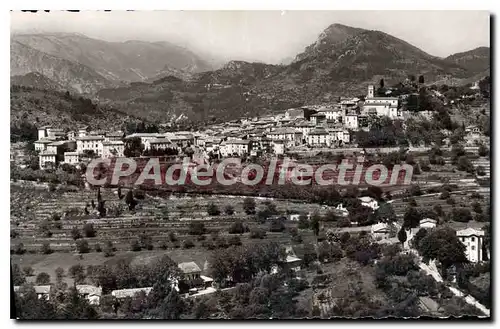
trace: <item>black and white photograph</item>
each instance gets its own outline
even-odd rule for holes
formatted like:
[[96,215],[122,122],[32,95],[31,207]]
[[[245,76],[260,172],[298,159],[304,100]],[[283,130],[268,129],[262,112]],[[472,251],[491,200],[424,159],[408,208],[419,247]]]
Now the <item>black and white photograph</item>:
[[491,40],[494,18],[486,10],[14,10],[10,14],[10,297],[11,318],[19,320],[178,320],[393,319],[448,319],[459,318],[491,320],[491,219]]

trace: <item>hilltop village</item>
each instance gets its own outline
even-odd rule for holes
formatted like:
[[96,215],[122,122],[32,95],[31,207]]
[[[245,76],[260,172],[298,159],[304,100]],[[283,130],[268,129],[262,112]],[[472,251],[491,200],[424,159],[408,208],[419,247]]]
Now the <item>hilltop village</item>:
[[[423,76],[410,78],[393,88],[385,87],[383,80],[368,86],[365,97],[341,97],[335,102],[290,108],[278,114],[233,120],[219,125],[208,122],[203,129],[182,131],[165,124],[138,123],[134,129],[96,131],[85,125],[68,132],[55,126],[39,126],[36,141],[11,144],[11,247],[14,289],[24,318],[160,318],[165,319],[234,318],[359,317],[489,315],[491,303],[489,292],[490,226],[489,96],[476,84],[449,91],[447,86],[425,86]],[[196,190],[156,193],[129,186],[88,187],[84,183],[84,168],[93,158],[135,158],[168,157],[177,160],[187,155],[194,161],[215,163],[229,157],[238,157],[251,164],[273,157],[286,157],[307,163],[325,163],[360,154],[372,162],[392,165],[405,163],[414,167],[412,185],[386,188],[371,186],[282,188],[268,191],[200,192]]]

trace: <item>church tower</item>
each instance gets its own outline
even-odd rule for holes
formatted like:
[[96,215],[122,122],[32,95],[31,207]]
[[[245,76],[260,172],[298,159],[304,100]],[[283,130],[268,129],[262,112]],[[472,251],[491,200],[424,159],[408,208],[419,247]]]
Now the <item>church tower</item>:
[[367,98],[374,98],[374,87],[373,85],[369,85],[368,88],[368,93]]

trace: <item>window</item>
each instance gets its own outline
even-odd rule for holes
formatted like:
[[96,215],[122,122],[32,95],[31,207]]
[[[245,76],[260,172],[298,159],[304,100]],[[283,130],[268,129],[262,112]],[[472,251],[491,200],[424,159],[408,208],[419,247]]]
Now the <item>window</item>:
[[475,250],[475,246],[472,246],[471,249],[472,250],[474,251]]
[[475,242],[475,237],[472,237],[471,240],[473,242]]

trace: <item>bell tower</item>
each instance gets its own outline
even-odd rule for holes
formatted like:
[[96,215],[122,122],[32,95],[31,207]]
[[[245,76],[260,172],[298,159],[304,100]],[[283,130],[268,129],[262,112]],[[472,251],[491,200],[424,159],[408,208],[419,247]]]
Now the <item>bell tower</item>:
[[369,85],[368,88],[368,93],[367,98],[373,98],[374,96],[374,87],[373,85]]

